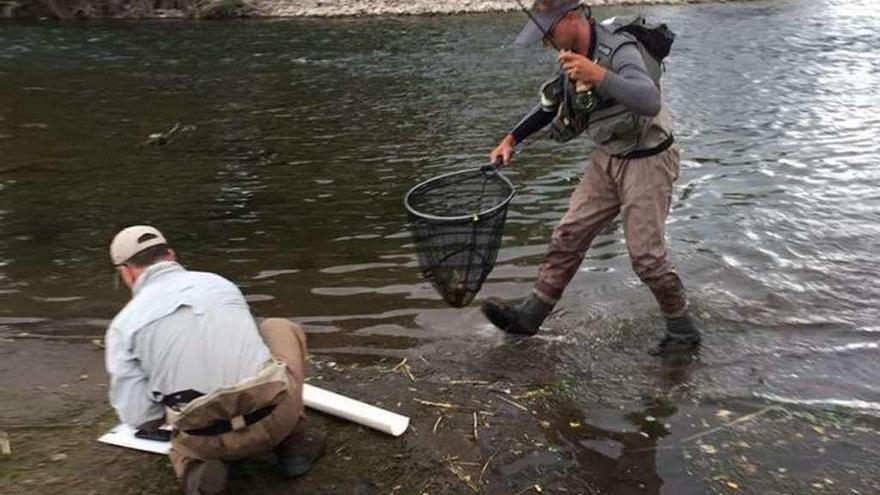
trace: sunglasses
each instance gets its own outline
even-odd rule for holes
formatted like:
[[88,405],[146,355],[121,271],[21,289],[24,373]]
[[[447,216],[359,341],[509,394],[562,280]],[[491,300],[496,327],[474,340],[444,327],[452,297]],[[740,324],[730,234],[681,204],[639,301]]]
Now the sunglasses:
[[550,26],[544,33],[543,40],[542,40],[545,44],[548,43],[553,44],[552,38],[555,30],[561,22],[568,14],[568,12],[556,18]]
[[543,34],[542,42],[546,45],[550,45],[558,49],[552,39],[554,31],[563,20],[572,12],[579,10],[583,11],[588,19],[591,18],[591,9],[588,5],[581,4],[568,11],[556,18],[547,30]]

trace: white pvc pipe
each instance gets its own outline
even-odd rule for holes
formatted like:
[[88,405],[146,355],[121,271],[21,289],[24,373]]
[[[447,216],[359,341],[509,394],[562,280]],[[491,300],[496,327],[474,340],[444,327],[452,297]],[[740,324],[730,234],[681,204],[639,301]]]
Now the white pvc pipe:
[[394,436],[399,436],[405,432],[409,424],[409,418],[320,388],[304,383],[303,392],[304,403],[307,407],[363,425]]

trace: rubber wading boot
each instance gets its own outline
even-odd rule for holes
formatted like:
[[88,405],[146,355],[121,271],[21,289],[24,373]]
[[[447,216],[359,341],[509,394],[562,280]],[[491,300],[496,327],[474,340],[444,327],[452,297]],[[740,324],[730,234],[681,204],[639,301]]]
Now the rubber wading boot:
[[295,430],[275,448],[281,473],[285,478],[293,478],[301,476],[307,473],[318,459],[323,456],[326,450],[326,438],[324,434],[306,427],[305,421],[301,421]]
[[213,459],[200,462],[193,462],[186,470],[183,481],[186,495],[223,495],[227,493],[227,486],[228,472],[226,464],[220,460]]
[[701,341],[701,336],[690,315],[686,314],[678,318],[666,318],[667,328],[666,334],[657,345],[649,350],[648,353],[654,356],[659,356],[692,351],[699,347]]
[[520,303],[515,305],[502,302],[493,298],[487,299],[482,305],[481,310],[486,317],[493,325],[506,332],[513,334],[531,336],[536,334],[544,320],[548,317],[554,307],[533,293]]

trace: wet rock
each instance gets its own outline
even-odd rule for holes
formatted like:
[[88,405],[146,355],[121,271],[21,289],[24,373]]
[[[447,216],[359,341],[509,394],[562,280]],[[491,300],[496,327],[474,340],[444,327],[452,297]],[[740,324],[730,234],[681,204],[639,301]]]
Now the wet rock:
[[243,0],[214,0],[200,3],[195,17],[206,19],[225,19],[243,17],[249,16],[252,11],[251,5]]
[[0,19],[10,19],[16,17],[16,13],[21,6],[20,2],[12,1],[0,1]]

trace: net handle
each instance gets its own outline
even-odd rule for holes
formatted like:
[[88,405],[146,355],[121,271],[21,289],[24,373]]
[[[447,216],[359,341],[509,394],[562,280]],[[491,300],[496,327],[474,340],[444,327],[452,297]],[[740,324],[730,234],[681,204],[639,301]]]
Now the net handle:
[[497,172],[503,165],[503,159],[499,156],[495,161],[490,164],[485,165],[480,168],[480,171],[484,173],[490,173]]

